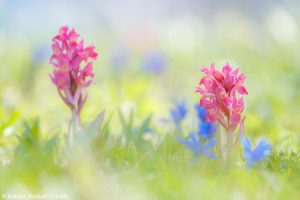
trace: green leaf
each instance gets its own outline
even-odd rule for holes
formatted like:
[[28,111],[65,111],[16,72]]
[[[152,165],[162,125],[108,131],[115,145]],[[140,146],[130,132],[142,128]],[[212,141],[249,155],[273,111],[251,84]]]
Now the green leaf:
[[133,165],[134,164],[137,162],[138,153],[137,152],[135,144],[132,142],[130,142],[128,146],[128,162]]
[[128,122],[126,121],[124,116],[120,110],[118,110],[118,113],[121,124],[125,134],[127,140],[131,140],[132,138],[133,122],[134,114],[133,116],[133,112],[131,109],[129,118]]
[[57,136],[52,137],[49,141],[46,141],[48,142],[44,145],[44,149],[46,152],[48,154],[52,152],[54,148],[57,143],[58,139]]
[[102,123],[104,119],[105,113],[103,110],[94,120],[88,123],[77,132],[74,137],[75,144],[89,145],[90,144],[92,140],[96,138],[100,132]]
[[147,131],[147,129],[148,129],[151,122],[152,116],[152,114],[150,114],[142,123],[137,132],[139,135],[140,135]]

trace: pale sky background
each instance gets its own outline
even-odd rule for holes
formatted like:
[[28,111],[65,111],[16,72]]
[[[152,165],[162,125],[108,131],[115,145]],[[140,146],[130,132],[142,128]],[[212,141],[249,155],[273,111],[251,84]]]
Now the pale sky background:
[[198,20],[208,24],[218,16],[224,13],[240,13],[248,17],[255,23],[261,23],[264,19],[274,9],[281,8],[298,22],[299,17],[298,10],[300,5],[300,1],[292,0],[293,1],[275,0],[227,0],[229,1],[217,0],[213,1],[209,0],[121,0],[91,0],[87,1],[71,0],[54,0],[50,1],[30,0],[0,0],[0,31],[7,36],[22,34],[30,38],[31,35],[38,39],[52,30],[64,24],[67,24],[84,29],[89,29],[96,30],[100,32],[112,31],[116,31],[120,33],[124,30],[130,29],[142,25],[156,29],[167,22],[180,18],[187,18],[190,20]]

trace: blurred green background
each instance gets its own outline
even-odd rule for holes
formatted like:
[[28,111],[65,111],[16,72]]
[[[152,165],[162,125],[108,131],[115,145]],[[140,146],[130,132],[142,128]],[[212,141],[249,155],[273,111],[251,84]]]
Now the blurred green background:
[[[2,162],[0,192],[5,193],[66,193],[69,199],[201,199],[283,199],[288,194],[291,199],[296,199],[300,193],[299,145],[300,117],[300,47],[299,16],[300,1],[250,1],[168,0],[80,1],[1,0],[0,5],[0,157]],[[189,153],[171,137],[174,127],[164,121],[168,116],[173,99],[186,99],[191,110],[200,97],[193,92],[202,75],[200,67],[216,63],[219,70],[226,61],[246,74],[246,84],[249,94],[245,99],[246,134],[254,139],[262,136],[268,138],[273,144],[273,154],[268,162],[254,170],[247,170],[237,165],[228,168],[217,162],[200,160],[196,167],[189,167]],[[93,120],[101,110],[106,110],[105,125],[93,148],[79,153],[70,162],[62,152],[64,135],[71,113],[61,100],[49,77],[52,68],[49,64],[51,41],[62,25],[74,27],[84,40],[86,45],[93,44],[100,56],[94,64],[95,82],[89,89],[89,98],[82,114],[83,123]],[[152,136],[148,146],[140,139],[132,140],[120,137],[136,129],[146,131],[151,129],[158,136]],[[195,125],[193,117],[184,124],[187,133]],[[127,130],[120,118],[120,112],[129,123]],[[135,122],[130,124],[130,113]],[[147,118],[151,114],[151,122],[147,123]]]

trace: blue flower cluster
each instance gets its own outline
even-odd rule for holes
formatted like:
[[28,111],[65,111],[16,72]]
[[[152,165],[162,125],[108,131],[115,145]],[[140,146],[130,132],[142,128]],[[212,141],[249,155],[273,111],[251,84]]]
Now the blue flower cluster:
[[197,103],[195,106],[195,110],[196,109],[199,121],[199,123],[198,127],[199,127],[198,131],[198,135],[202,137],[204,139],[208,139],[213,137],[216,131],[216,125],[206,120],[206,109],[202,107],[200,107]]
[[216,142],[216,139],[214,138],[210,140],[205,143],[202,143],[197,134],[193,133],[190,133],[188,139],[179,139],[178,141],[184,145],[192,151],[194,155],[198,156],[200,155],[208,157],[206,158],[215,159],[216,157],[216,155],[210,150],[215,146]]
[[248,166],[252,166],[256,164],[260,161],[268,156],[272,147],[266,140],[262,139],[258,142],[257,146],[252,149],[251,147],[251,143],[249,139],[250,138],[244,137],[241,139],[241,143],[243,147],[243,156],[246,160],[247,167]]
[[[198,105],[195,105],[195,109],[197,113],[199,125],[198,123],[198,129],[196,133],[192,132],[190,133],[188,138],[186,139],[179,139],[178,141],[184,145],[188,148],[193,152],[194,156],[204,156],[211,159],[216,159],[216,155],[210,150],[216,145],[216,140],[215,136],[216,126],[212,123],[206,120],[206,110]],[[177,107],[177,115],[175,115],[174,109],[173,112],[173,121],[175,122],[174,118],[175,119],[180,119],[180,121],[185,117],[186,112],[182,112],[187,110],[183,104]],[[177,117],[179,116],[183,117],[183,118]],[[181,115],[178,114],[181,113]],[[172,109],[171,112],[172,114]]]
[[[204,156],[211,159],[215,159],[216,157],[215,153],[213,153],[212,149],[216,144],[216,139],[215,135],[216,129],[216,125],[206,120],[206,109],[196,104],[194,107],[197,113],[198,125],[196,132],[191,132],[187,139],[181,138],[177,140],[186,147],[193,152],[194,157]],[[252,166],[256,164],[268,156],[272,147],[265,139],[261,139],[255,148],[251,148],[251,143],[248,137],[242,137],[241,142],[243,149],[243,157],[245,158],[247,166]],[[186,116],[188,111],[186,105],[186,101],[177,101],[174,108],[170,109],[170,114],[173,122],[177,128],[181,129],[180,126],[182,121]]]

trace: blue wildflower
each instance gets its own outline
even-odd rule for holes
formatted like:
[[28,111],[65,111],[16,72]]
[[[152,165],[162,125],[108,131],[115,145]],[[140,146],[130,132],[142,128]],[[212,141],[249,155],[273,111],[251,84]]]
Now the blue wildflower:
[[149,51],[144,55],[142,63],[143,69],[147,72],[154,74],[158,74],[162,73],[165,69],[167,65],[167,60],[165,56],[162,52],[158,51]]
[[267,143],[267,141],[263,139],[260,140],[255,148],[251,149],[251,143],[249,139],[250,138],[244,137],[241,139],[241,143],[242,145],[244,150],[243,152],[243,156],[246,160],[247,166],[252,166],[254,165],[263,159],[267,157],[270,153],[271,148],[272,148],[271,144]]
[[210,150],[215,146],[216,142],[216,139],[214,138],[210,140],[206,143],[202,143],[198,137],[197,134],[193,133],[190,133],[188,139],[179,139],[178,141],[184,145],[192,151],[195,156],[199,156],[201,155],[211,159],[215,159],[216,157],[216,155]]
[[198,104],[194,104],[196,105],[194,106],[197,112],[198,117],[201,121],[205,121],[206,119],[206,109],[202,107]]
[[200,135],[203,139],[207,139],[212,137],[216,131],[216,125],[206,120],[206,109],[202,107],[200,107],[197,103],[195,106],[199,120],[198,133],[199,137]]
[[216,127],[213,123],[207,122],[203,122],[203,121],[199,123],[199,128],[198,133],[203,139],[207,139],[212,137],[212,135],[213,137],[216,131]]
[[175,105],[175,107],[171,109],[170,110],[170,114],[172,119],[176,126],[179,125],[179,124],[185,117],[187,113],[186,101],[184,100],[180,101],[178,101],[174,103]]

